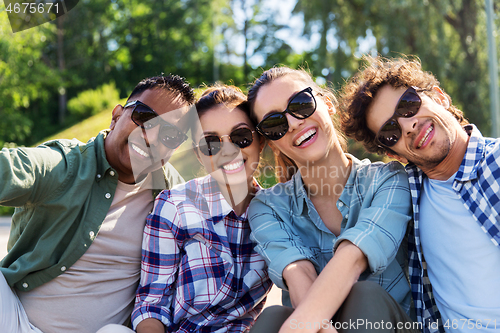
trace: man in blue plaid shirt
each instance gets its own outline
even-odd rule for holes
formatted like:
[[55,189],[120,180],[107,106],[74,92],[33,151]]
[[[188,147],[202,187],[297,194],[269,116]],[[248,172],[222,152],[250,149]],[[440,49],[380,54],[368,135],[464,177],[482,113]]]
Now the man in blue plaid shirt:
[[500,280],[500,139],[484,138],[476,127],[465,120],[462,111],[453,106],[449,95],[440,88],[437,80],[430,72],[424,72],[418,59],[388,59],[367,57],[368,65],[348,82],[342,93],[342,128],[347,135],[363,143],[367,151],[390,155],[406,165],[412,197],[414,222],[409,227],[409,276],[419,328],[424,332],[468,332],[475,331],[500,332],[500,288],[495,287]]

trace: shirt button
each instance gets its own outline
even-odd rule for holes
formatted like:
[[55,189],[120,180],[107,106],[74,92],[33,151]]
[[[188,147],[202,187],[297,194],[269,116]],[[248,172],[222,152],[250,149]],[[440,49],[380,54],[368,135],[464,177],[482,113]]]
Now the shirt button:
[[89,233],[90,238],[93,238],[95,234],[93,233],[95,232],[91,231]]
[[105,196],[106,199],[110,199],[111,195],[110,193],[106,193]]
[[28,286],[28,282],[27,284],[26,282],[22,284],[23,288],[26,288],[24,289],[28,288],[29,284]]
[[115,174],[115,172],[114,171],[110,171],[109,175],[110,174],[112,176],[116,175]]
[[101,178],[101,174],[97,174],[97,178],[100,179]]
[[341,203],[340,201],[338,204],[339,207],[342,207],[343,205],[342,201]]
[[63,272],[66,271],[66,266],[63,266],[59,269]]

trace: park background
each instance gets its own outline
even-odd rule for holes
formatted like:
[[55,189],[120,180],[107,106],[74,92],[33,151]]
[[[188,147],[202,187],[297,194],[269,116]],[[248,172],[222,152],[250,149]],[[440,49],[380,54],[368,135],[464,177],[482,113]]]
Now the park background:
[[[171,73],[183,76],[194,88],[218,82],[234,84],[246,91],[249,84],[267,68],[280,64],[308,69],[319,84],[338,90],[363,64],[361,56],[365,54],[397,57],[403,54],[420,57],[424,69],[435,74],[453,101],[485,135],[493,134],[490,107],[490,77],[488,64],[487,3],[492,0],[273,0],[80,0],[72,10],[51,22],[15,33],[11,29],[4,3],[0,0],[0,147],[32,146],[51,138],[77,138],[84,142],[108,126],[114,105],[124,100],[138,82],[144,77]],[[171,160],[174,166],[190,179],[197,173],[199,165],[181,154],[190,150],[186,147]],[[358,157],[381,158],[365,153],[361,145],[351,142],[348,150]],[[493,5],[493,22],[500,27],[500,4],[497,0]],[[271,176],[261,180],[267,187],[274,182]],[[0,214],[12,214],[12,209],[0,207]],[[494,28],[494,38],[498,40],[499,30]],[[500,54],[500,43],[496,43],[497,54]]]

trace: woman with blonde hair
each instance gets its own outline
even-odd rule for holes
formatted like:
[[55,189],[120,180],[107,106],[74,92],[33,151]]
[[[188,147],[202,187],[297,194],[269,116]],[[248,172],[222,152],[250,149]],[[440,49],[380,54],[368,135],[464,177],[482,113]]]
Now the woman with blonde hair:
[[[404,256],[400,248],[411,213],[407,175],[399,163],[372,163],[368,160],[361,161],[344,151],[345,141],[335,127],[332,117],[335,113],[336,98],[327,90],[320,88],[306,71],[283,67],[276,67],[265,71],[249,90],[248,97],[257,132],[266,138],[275,155],[277,174],[281,182],[273,187],[259,192],[250,204],[249,217],[253,237],[258,243],[256,249],[268,262],[270,279],[283,290],[283,307],[271,307],[263,313],[252,330],[256,333],[275,332],[316,332],[322,330],[346,332],[412,332],[412,329],[399,329],[401,322],[403,328],[412,324],[408,315],[411,301],[410,289],[403,270]],[[359,325],[371,321],[372,327]]]

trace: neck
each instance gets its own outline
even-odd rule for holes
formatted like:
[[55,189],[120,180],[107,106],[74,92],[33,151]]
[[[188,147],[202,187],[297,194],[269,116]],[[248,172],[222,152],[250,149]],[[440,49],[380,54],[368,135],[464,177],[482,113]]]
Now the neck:
[[452,175],[456,173],[460,167],[461,164],[468,146],[469,137],[465,131],[461,130],[462,131],[458,131],[457,136],[450,150],[444,160],[436,166],[432,168],[427,170],[421,167],[423,171],[430,179],[441,180],[445,180],[449,179]]
[[217,183],[220,189],[223,196],[233,209],[237,216],[241,216],[246,210],[250,202],[254,195],[255,190],[253,184],[253,179],[248,183],[237,184]]
[[310,196],[317,196],[339,197],[343,190],[349,176],[351,168],[351,162],[343,151],[339,145],[334,145],[329,151],[324,159],[299,167],[304,184],[307,191]]

